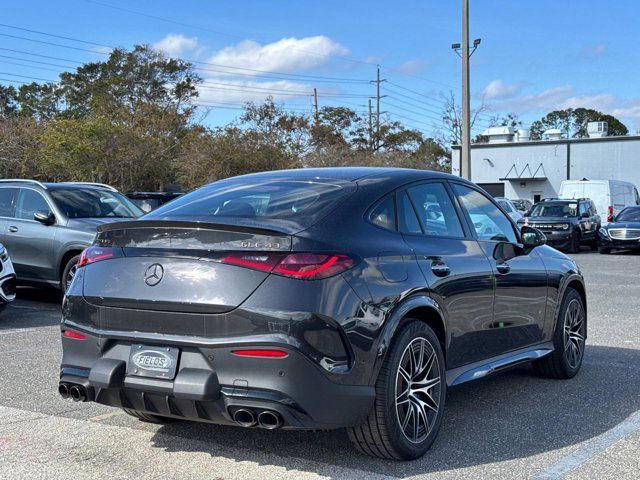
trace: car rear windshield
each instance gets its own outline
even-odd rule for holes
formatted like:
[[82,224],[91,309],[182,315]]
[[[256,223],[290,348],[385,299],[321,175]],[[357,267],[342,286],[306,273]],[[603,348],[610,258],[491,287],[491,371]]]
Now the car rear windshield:
[[123,195],[119,193],[103,189],[91,188],[56,188],[49,190],[50,194],[59,209],[69,218],[133,218],[141,216],[143,212]]
[[241,181],[224,181],[213,183],[181,197],[161,207],[147,215],[145,219],[191,220],[269,228],[281,227],[290,232],[307,228],[312,225],[334,208],[353,188],[349,184],[341,185],[342,182],[304,181],[293,181],[281,180],[275,181],[251,182],[248,178]]
[[578,203],[549,203],[545,202],[534,206],[530,216],[537,217],[554,217],[565,218],[576,217],[578,212]]
[[619,221],[630,222],[640,222],[640,208],[632,208],[624,210],[617,216],[615,220],[621,222]]

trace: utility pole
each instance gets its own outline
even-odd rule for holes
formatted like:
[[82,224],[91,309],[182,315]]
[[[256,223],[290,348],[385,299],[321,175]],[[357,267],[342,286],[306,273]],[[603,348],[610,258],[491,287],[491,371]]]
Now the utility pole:
[[470,51],[469,40],[469,0],[462,0],[462,40],[461,44],[453,44],[452,47],[462,59],[462,97],[461,140],[461,152],[460,173],[462,178],[471,179],[471,134],[470,93],[470,58],[477,48],[480,43],[481,39],[475,39],[473,43],[473,49]]
[[380,139],[380,117],[381,113],[380,108],[380,100],[387,95],[380,95],[380,87],[382,82],[386,81],[386,79],[380,79],[380,67],[378,64],[377,69],[377,73],[376,80],[371,83],[376,83],[376,120],[375,135],[374,150],[378,151]]
[[373,129],[372,108],[372,102],[370,97],[368,100],[368,117],[369,127],[368,131],[369,135],[369,141],[370,147],[373,151],[374,146],[373,141]]
[[469,61],[470,57],[469,52],[469,0],[463,0],[462,25],[462,126],[461,167],[461,176],[466,179],[471,180],[471,162],[470,139],[470,74]]
[[318,101],[317,88],[314,88],[313,90],[314,104],[314,119],[317,124],[318,121],[318,114],[319,116],[318,107]]

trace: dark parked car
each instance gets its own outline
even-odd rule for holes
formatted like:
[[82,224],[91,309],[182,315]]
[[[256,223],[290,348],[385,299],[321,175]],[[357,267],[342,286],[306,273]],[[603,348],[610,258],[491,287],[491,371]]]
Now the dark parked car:
[[524,215],[532,208],[533,204],[530,200],[526,199],[511,199],[512,202],[520,213]]
[[614,249],[627,249],[636,250],[640,249],[640,206],[632,206],[624,209],[609,223],[605,226],[599,229],[599,253],[608,254]]
[[4,246],[0,243],[0,311],[2,311],[7,305],[15,299],[16,295],[16,278],[11,260]]
[[530,227],[519,228],[484,191],[473,184],[447,174],[403,169],[338,168],[270,172],[227,179],[202,187],[134,221],[102,225],[93,246],[84,251],[63,305],[62,350],[59,391],[63,397],[115,406],[142,420],[160,422],[173,418],[268,429],[346,429],[357,448],[370,455],[408,460],[422,455],[435,440],[443,415],[447,388],[530,361],[539,375],[556,378],[573,378],[582,364],[586,334],[586,303],[584,282],[576,264],[564,254],[544,245],[544,234]]
[[542,231],[547,236],[547,244],[574,254],[580,250],[581,245],[587,245],[593,250],[598,249],[598,238],[597,233],[601,225],[601,219],[594,204],[590,199],[582,198],[580,199],[549,199],[536,203],[528,216],[517,222],[521,225],[529,225]]
[[184,194],[181,192],[132,192],[127,194],[127,197],[145,213],[147,213],[172,200]]
[[99,224],[140,216],[142,212],[123,195],[108,185],[85,183],[42,183],[31,180],[0,180],[0,242],[4,244],[12,258],[19,283],[59,286],[64,290],[74,275],[78,258],[83,249],[92,244]]

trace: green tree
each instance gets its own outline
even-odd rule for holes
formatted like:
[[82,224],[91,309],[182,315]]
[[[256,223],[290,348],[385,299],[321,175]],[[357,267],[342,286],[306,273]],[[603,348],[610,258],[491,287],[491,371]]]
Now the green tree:
[[541,139],[544,132],[549,129],[560,129],[569,138],[583,138],[588,136],[587,131],[587,124],[590,122],[605,121],[608,123],[608,136],[614,136],[627,135],[628,131],[627,127],[615,117],[592,109],[580,108],[574,109],[571,108],[563,110],[556,110],[549,113],[541,119],[534,122],[531,127],[531,139]]

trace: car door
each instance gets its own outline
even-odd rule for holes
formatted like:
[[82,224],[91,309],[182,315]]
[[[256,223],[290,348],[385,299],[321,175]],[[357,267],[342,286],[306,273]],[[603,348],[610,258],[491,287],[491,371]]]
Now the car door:
[[475,235],[478,244],[485,254],[492,267],[495,283],[495,296],[492,320],[483,322],[477,327],[482,333],[482,338],[494,355],[542,342],[547,298],[547,273],[543,262],[535,249],[525,249],[520,243],[520,237],[516,226],[495,204],[491,199],[478,190],[466,184],[451,183],[458,201]]
[[40,210],[53,210],[43,195],[37,190],[26,187],[20,187],[18,192],[14,217],[6,222],[5,235],[5,243],[10,253],[18,278],[40,281],[54,281],[57,277],[57,267],[53,252],[53,240],[57,226],[53,225],[46,225],[34,220],[34,213]]
[[596,231],[598,227],[597,220],[591,207],[591,201],[581,201],[579,204],[579,210],[578,210],[580,225],[581,232],[583,239],[587,239],[591,240],[595,238],[596,234]]
[[[14,217],[15,208],[15,204],[18,189],[15,187],[0,187],[0,242],[6,246],[6,233],[8,226],[8,221]],[[8,249],[10,255],[12,254]]]
[[465,224],[445,182],[437,181],[426,181],[397,192],[398,218],[399,228],[406,242],[412,249],[430,290],[430,294],[443,310],[447,321],[447,367],[452,368],[489,357],[493,352],[487,349],[483,337],[484,325],[493,322],[494,278],[491,264]]

